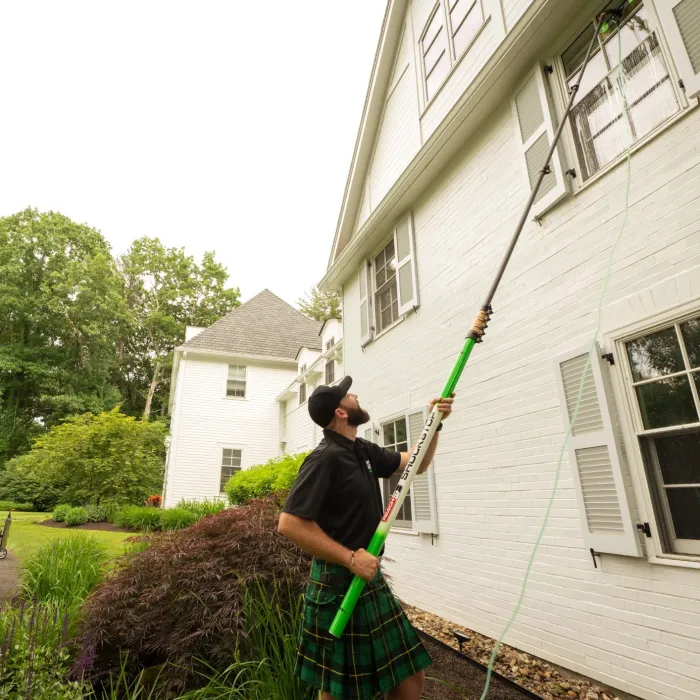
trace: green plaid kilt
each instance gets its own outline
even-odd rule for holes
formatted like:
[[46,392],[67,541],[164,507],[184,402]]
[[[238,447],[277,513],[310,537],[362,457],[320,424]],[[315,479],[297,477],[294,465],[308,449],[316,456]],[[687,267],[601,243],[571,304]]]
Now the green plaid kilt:
[[312,564],[310,580],[305,595],[296,671],[300,678],[339,700],[370,700],[387,692],[431,664],[431,659],[380,570],[372,582],[366,585],[341,639],[331,636],[329,629],[353,575],[345,567],[314,559]]

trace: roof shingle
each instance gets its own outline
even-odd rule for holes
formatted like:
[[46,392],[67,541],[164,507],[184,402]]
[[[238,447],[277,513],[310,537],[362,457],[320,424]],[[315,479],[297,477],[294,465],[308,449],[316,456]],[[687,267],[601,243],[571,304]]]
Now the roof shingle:
[[254,355],[294,359],[302,346],[317,350],[321,349],[319,334],[321,323],[305,316],[267,289],[265,289],[247,302],[220,319],[184,344],[184,348],[194,350],[198,349],[245,355]]

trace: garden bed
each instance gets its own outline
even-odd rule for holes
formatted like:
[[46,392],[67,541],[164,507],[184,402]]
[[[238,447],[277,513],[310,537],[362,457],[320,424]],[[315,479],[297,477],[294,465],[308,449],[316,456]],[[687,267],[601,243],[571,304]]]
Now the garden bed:
[[86,523],[79,525],[69,526],[62,522],[58,522],[49,518],[48,520],[40,521],[34,524],[46,527],[75,530],[91,530],[130,533],[138,534],[134,530],[118,527],[112,523],[106,522],[100,522]]

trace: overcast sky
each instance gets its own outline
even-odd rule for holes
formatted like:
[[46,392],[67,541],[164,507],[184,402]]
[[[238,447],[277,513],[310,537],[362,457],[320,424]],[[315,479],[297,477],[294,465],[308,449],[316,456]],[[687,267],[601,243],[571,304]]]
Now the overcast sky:
[[354,0],[350,3],[325,0],[288,1],[196,0],[45,1],[0,2],[0,82],[3,105],[0,114],[0,217],[30,206],[59,212],[99,229],[119,254],[140,235],[157,236],[168,246],[182,246],[195,257],[213,248],[245,300],[267,287],[291,303],[324,275],[384,11],[385,0]]

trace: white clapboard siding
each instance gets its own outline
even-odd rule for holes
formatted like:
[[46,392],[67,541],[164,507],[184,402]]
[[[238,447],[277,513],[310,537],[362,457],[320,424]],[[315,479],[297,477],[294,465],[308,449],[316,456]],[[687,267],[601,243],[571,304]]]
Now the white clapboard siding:
[[654,0],[659,19],[680,76],[683,82],[687,97],[691,99],[700,96],[700,0]]
[[[537,64],[535,68],[517,91],[513,99],[513,110],[517,126],[517,135],[521,150],[530,188],[532,189],[544,165],[555,134],[555,120],[542,66]],[[549,164],[551,172],[544,177],[532,208],[533,215],[539,216],[565,196],[568,192],[568,185],[557,146]]]
[[412,218],[409,214],[401,220],[394,229],[394,237],[397,262],[398,314],[402,315],[418,307],[418,285],[415,254],[415,244]]
[[[434,480],[434,469],[432,463],[428,470],[416,476],[412,484],[410,495],[412,502],[413,530],[418,533],[437,534],[438,530],[437,507]],[[408,412],[407,419],[411,447],[415,446],[422,432],[427,416],[427,409]]]
[[[640,557],[641,553],[638,535],[627,495],[620,447],[616,436],[605,390],[603,372],[606,371],[597,343],[589,361],[589,348],[578,349],[557,359],[555,365],[563,418],[567,427],[572,423],[568,443],[585,545],[599,552]],[[579,393],[581,398],[576,412]]]

